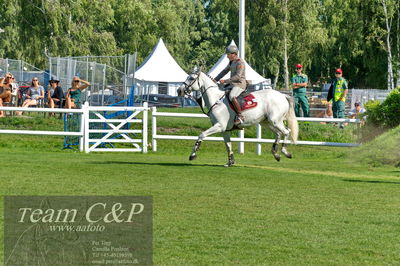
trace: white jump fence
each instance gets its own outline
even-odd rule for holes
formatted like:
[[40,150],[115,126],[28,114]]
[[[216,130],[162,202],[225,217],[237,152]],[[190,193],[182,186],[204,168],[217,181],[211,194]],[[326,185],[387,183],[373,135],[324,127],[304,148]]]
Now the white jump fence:
[[[189,136],[163,135],[157,134],[157,117],[169,117],[196,118],[209,118],[204,114],[181,113],[163,112],[158,112],[156,107],[152,107],[152,150],[157,152],[157,140],[197,140],[198,136]],[[256,134],[256,138],[245,138],[243,129],[237,138],[231,138],[231,142],[239,142],[239,153],[244,153],[244,142],[252,143],[256,143],[256,153],[261,156],[261,143],[273,143],[276,141],[273,139],[262,139],[262,129],[261,125],[257,124]],[[359,124],[362,122],[358,119],[348,119],[326,118],[306,118],[300,117],[296,119],[299,121],[312,122],[339,123],[355,123]],[[355,147],[360,145],[356,143],[339,143],[335,142],[313,141],[297,141],[297,144],[304,145],[326,146],[347,147]],[[223,141],[223,137],[206,137],[205,140],[214,141]],[[286,143],[290,143],[289,141]]]
[[[147,103],[143,103],[143,107],[113,107],[93,106],[83,105],[81,109],[45,108],[0,107],[1,111],[13,111],[55,113],[68,113],[81,114],[80,130],[75,132],[63,131],[12,130],[4,129],[0,129],[0,134],[44,135],[63,136],[75,136],[79,137],[79,150],[87,152],[99,151],[134,152],[140,152],[147,153],[148,149],[148,113],[149,109]],[[194,118],[209,118],[203,114],[158,112],[156,107],[152,107],[152,150],[157,152],[157,140],[197,140],[198,136],[162,135],[157,133],[157,117]],[[239,143],[239,152],[244,153],[244,143],[256,143],[256,153],[261,156],[261,143],[273,143],[275,139],[262,139],[262,127],[257,124],[256,133],[256,138],[244,138],[244,130],[240,131],[239,137],[233,138],[231,140]],[[298,118],[298,121],[334,123],[361,123],[360,119],[308,118]],[[298,141],[297,144],[304,145],[326,146],[351,147],[360,146],[356,143],[344,143],[317,141]],[[103,143],[129,143],[132,148],[104,148]],[[130,114],[126,117],[120,118],[106,118],[103,112],[122,112]],[[206,137],[205,140],[214,141],[223,141],[223,137]],[[132,127],[124,128],[126,124],[141,124],[140,128],[132,129]],[[100,123],[105,124],[107,128],[92,128],[91,125]],[[137,117],[142,113],[141,118]],[[136,135],[141,135],[140,139]]]
[[[148,106],[145,102],[142,107],[113,107],[93,106],[83,105],[81,109],[49,108],[0,107],[0,111],[11,111],[55,113],[81,114],[80,131],[73,132],[63,131],[48,131],[26,130],[16,130],[0,129],[0,134],[13,134],[36,135],[59,136],[79,136],[79,150],[87,152],[98,151],[130,151],[147,153],[148,139]],[[127,143],[131,144],[133,148],[103,148],[99,145],[103,143]],[[107,119],[103,112],[122,112],[131,113],[125,118],[117,118]],[[123,127],[129,123],[142,124],[140,129],[124,129]],[[91,129],[91,124],[102,123],[107,125],[108,129]],[[91,138],[89,133],[101,133],[102,138]],[[132,138],[130,133],[137,134],[141,134],[141,138]],[[137,118],[140,113],[143,113],[141,119]],[[90,118],[90,114],[94,114],[96,118]],[[121,137],[115,139],[115,134]]]

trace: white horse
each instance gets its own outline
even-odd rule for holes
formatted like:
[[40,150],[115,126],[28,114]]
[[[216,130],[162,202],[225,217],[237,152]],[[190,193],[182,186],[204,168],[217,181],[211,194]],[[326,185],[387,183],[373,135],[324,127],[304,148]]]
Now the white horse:
[[[272,146],[272,153],[276,160],[280,162],[280,156],[278,153],[278,146],[282,135],[284,136],[284,140],[281,151],[287,158],[293,157],[286,149],[286,142],[290,134],[293,143],[296,143],[298,135],[298,125],[294,110],[293,98],[277,91],[271,89],[256,91],[252,93],[257,103],[256,107],[241,112],[244,117],[244,121],[240,126],[240,128],[234,127],[235,112],[230,106],[228,97],[225,97],[225,91],[220,90],[217,84],[207,75],[195,68],[182,85],[177,90],[179,96],[189,95],[193,91],[199,91],[208,110],[208,115],[212,123],[211,127],[200,134],[192,150],[189,160],[194,160],[197,156],[196,154],[204,138],[215,133],[222,133],[228,154],[228,162],[224,165],[227,167],[231,166],[235,163],[232,148],[230,136],[232,130],[239,129],[260,123],[268,125],[275,134],[276,138]],[[283,122],[286,117],[289,129],[286,128]]]

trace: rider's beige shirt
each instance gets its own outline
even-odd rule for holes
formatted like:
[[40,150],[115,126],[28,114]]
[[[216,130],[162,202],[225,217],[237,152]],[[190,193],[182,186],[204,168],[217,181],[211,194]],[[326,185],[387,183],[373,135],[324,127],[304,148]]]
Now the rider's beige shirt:
[[226,68],[219,74],[217,76],[214,80],[218,81],[223,77],[230,71],[231,75],[230,79],[225,80],[225,83],[242,88],[242,89],[246,89],[245,67],[245,62],[241,59],[239,58],[233,61],[230,61]]

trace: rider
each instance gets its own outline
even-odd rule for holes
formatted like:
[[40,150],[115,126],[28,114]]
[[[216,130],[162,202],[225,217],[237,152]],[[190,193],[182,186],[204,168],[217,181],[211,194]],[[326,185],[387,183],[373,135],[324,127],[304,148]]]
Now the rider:
[[[230,61],[226,68],[219,73],[216,77],[215,80],[220,82],[220,84],[228,84],[233,86],[229,95],[229,98],[233,105],[234,109],[237,114],[234,124],[237,126],[243,123],[244,119],[241,113],[241,108],[237,98],[246,88],[245,69],[245,64],[243,60],[238,56],[238,48],[234,45],[229,45],[226,49],[227,56]],[[224,80],[220,78],[225,76],[230,70],[231,74],[231,78]]]

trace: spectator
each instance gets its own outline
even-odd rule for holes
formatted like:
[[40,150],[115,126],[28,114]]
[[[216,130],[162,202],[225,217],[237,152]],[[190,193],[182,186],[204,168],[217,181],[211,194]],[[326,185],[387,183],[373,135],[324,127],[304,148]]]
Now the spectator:
[[[81,106],[81,92],[91,84],[87,81],[83,80],[78,77],[74,77],[72,81],[71,88],[69,88],[66,97],[66,108],[70,109],[73,108],[80,108]],[[82,85],[80,84],[83,83]]]
[[12,94],[12,98],[14,98],[15,104],[15,106],[17,106],[18,98],[19,85],[18,84],[16,81],[14,76],[12,75],[11,81],[12,91],[11,96]]
[[328,94],[328,98],[327,96],[328,103],[332,98],[333,102],[332,104],[333,116],[335,118],[345,118],[345,106],[346,96],[348,92],[348,87],[347,82],[342,76],[342,71],[340,68],[336,70],[335,74],[336,78],[332,81]]
[[332,103],[330,102],[329,101],[323,117],[326,118],[333,118]]
[[[39,83],[39,82],[38,78],[34,77],[32,80],[31,85],[26,95],[26,99],[23,104],[22,107],[27,107],[37,105],[41,99],[44,99],[44,89]],[[17,115],[22,115],[22,112],[16,112]]]
[[300,106],[304,114],[302,115],[305,117],[309,117],[309,105],[308,100],[306,94],[306,88],[308,83],[308,79],[307,75],[303,74],[302,73],[302,67],[304,67],[300,64],[296,64],[295,67],[296,67],[296,71],[297,73],[293,76],[291,80],[293,85],[293,94],[295,101],[295,113],[298,118],[300,115]]
[[59,85],[59,80],[58,80],[53,79],[49,81],[49,85],[50,87],[47,93],[49,94],[47,95],[48,101],[48,106],[51,108],[55,108],[56,105],[58,108],[62,108],[65,100],[64,93],[62,89]]
[[[323,118],[333,118],[332,105],[332,103],[330,102],[328,102],[327,108],[322,112],[318,115],[318,117]],[[326,124],[326,122],[321,122],[321,124]]]
[[355,108],[351,110],[351,112],[349,114],[350,118],[357,118],[360,114],[365,113],[365,109],[361,107],[361,103],[359,102],[355,102],[354,106]]
[[[0,94],[0,106],[3,106],[3,103],[7,103],[11,102],[13,87],[11,83],[12,81],[12,75],[11,73],[7,73],[4,77],[0,78],[0,86],[2,89],[1,93]],[[4,111],[0,111],[0,117],[4,117]]]

